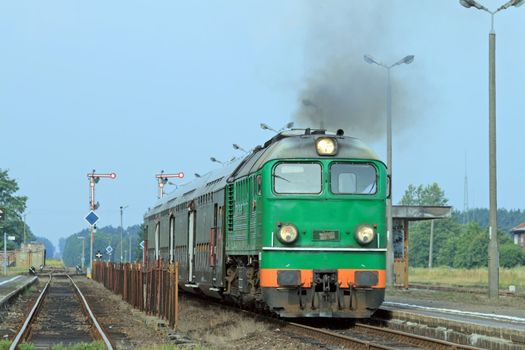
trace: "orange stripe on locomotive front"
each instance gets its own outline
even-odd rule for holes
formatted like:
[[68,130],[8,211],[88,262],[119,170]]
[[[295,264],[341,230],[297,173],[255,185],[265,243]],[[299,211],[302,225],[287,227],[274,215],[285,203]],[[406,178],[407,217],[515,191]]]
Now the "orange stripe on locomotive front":
[[[264,269],[260,269],[260,286],[263,287],[276,288],[283,287],[278,284],[278,271],[283,271],[287,270],[291,271],[295,270],[300,272],[301,280],[301,284],[303,288],[310,288],[313,281],[313,274],[314,270],[306,269]],[[355,269],[337,269],[338,282],[341,288],[347,288],[350,286],[357,287],[356,278],[355,276],[356,272],[362,272],[364,271],[377,273],[378,280],[376,285],[366,287],[373,288],[386,288],[386,270],[377,270]]]

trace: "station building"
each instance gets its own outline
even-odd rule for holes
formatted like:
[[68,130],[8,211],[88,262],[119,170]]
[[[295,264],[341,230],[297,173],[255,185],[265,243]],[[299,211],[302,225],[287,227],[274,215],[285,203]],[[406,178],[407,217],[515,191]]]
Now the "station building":
[[513,237],[514,243],[520,246],[525,249],[525,222],[523,222],[515,227],[510,231]]
[[[41,265],[45,265],[46,253],[45,245],[41,243],[33,242],[29,243],[22,243],[20,248],[13,251],[7,251],[7,266],[12,267],[19,267],[28,268],[32,266],[37,267]],[[0,253],[0,265],[3,265],[5,258],[2,250]]]
[[409,239],[409,223],[414,221],[433,220],[451,217],[452,207],[448,206],[416,206],[394,205],[392,207],[393,231],[394,265],[394,286],[404,288],[408,288],[409,284],[408,277]]

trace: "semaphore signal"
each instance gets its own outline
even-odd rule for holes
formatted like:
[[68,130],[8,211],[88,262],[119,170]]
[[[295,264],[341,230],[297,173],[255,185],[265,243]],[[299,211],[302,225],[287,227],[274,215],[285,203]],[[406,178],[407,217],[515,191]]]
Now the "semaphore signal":
[[164,194],[164,187],[166,183],[167,183],[169,178],[184,178],[184,174],[185,173],[181,172],[170,174],[165,174],[163,169],[160,173],[161,174],[156,174],[155,177],[157,178],[159,190],[159,198],[162,198]]

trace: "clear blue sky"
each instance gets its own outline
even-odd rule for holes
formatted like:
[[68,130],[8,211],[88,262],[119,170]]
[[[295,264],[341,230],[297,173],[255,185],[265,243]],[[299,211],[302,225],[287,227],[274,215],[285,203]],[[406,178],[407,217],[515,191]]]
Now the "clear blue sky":
[[[240,154],[230,146],[235,142],[248,149],[265,141],[272,134],[257,127],[261,121],[278,128],[295,117],[303,90],[320,79],[340,96],[361,92],[377,118],[366,116],[365,124],[378,131],[369,135],[352,120],[340,122],[347,134],[359,136],[385,158],[384,115],[384,71],[363,61],[365,52],[390,64],[410,53],[417,56],[412,64],[399,66],[392,71],[394,96],[394,202],[398,201],[408,184],[428,184],[437,181],[454,207],[463,208],[465,153],[468,164],[470,207],[488,207],[488,36],[491,16],[478,10],[462,8],[457,1],[404,0],[392,1],[341,1],[88,1],[5,1],[0,3],[0,168],[7,169],[20,185],[20,193],[29,196],[27,221],[34,233],[56,241],[86,227],[84,217],[89,211],[88,171],[118,172],[117,181],[103,180],[97,185],[100,225],[120,225],[119,205],[129,205],[125,212],[124,225],[138,224],[157,196],[154,174],[163,169],[168,172],[184,171],[188,176],[181,183],[191,180],[195,172],[202,173],[220,165],[208,161],[210,156],[225,160]],[[511,8],[496,15],[499,208],[524,208],[523,157],[525,51],[522,31],[525,12],[525,8]],[[506,1],[479,0],[492,10]],[[339,86],[336,77],[352,76]],[[366,93],[369,79],[375,95]]]

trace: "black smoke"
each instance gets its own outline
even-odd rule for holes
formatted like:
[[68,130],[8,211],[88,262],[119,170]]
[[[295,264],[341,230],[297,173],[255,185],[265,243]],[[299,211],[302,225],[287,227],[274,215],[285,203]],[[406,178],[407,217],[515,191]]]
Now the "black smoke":
[[[396,53],[389,53],[389,47],[397,45],[385,44],[392,23],[384,3],[375,1],[359,2],[346,0],[342,1],[312,2],[308,5],[307,19],[308,29],[306,55],[308,70],[304,86],[299,93],[297,109],[294,116],[297,126],[317,128],[322,127],[329,130],[344,129],[347,135],[356,136],[370,141],[384,138],[386,126],[386,96],[387,70],[377,65],[366,63],[363,59],[364,54],[370,54],[378,59],[395,57],[395,61],[403,57],[396,57]],[[402,65],[392,68],[393,112],[396,127],[404,127],[410,120],[409,96],[403,81],[396,78],[396,70],[409,67]],[[387,60],[386,65],[394,63]]]

